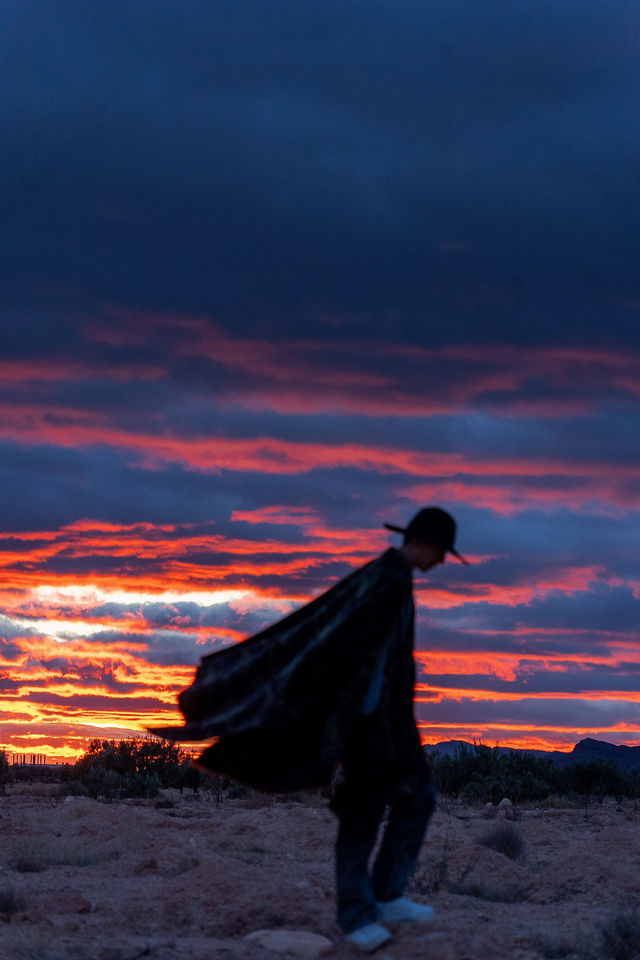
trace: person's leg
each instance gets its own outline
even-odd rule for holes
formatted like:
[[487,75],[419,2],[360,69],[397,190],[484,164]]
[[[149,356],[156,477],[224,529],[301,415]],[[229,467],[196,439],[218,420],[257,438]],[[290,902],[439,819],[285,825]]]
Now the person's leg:
[[338,788],[331,805],[339,820],[339,828],[335,848],[337,907],[338,922],[345,933],[349,933],[367,924],[375,923],[377,918],[376,904],[368,870],[368,861],[376,841],[378,828],[385,808],[384,798],[377,797],[367,790],[343,782]]
[[436,804],[436,793],[431,783],[427,781],[412,795],[399,798],[391,803],[390,813],[382,843],[374,864],[372,875],[372,887],[376,901],[383,902],[390,901],[402,896],[408,881],[414,869],[427,826]]

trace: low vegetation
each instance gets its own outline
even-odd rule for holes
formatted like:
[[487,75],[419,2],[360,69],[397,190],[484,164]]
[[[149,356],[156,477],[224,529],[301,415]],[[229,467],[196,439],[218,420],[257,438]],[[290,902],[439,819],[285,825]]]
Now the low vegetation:
[[62,777],[67,792],[108,800],[121,799],[125,797],[140,798],[156,798],[162,788],[174,787],[183,790],[187,787],[197,792],[205,777],[192,764],[188,755],[174,744],[143,738],[133,738],[119,741],[95,740],[90,742],[88,750],[76,763],[63,768]]
[[518,829],[512,823],[504,822],[497,825],[491,830],[482,836],[479,841],[483,845],[502,854],[510,859],[515,860],[521,858],[524,854],[525,847],[523,839]]
[[22,898],[18,895],[13,887],[0,888],[0,914],[9,917],[14,914],[25,909],[25,904]]
[[637,960],[640,956],[640,916],[636,909],[623,909],[611,919],[602,927],[602,941],[603,955],[612,960]]
[[498,804],[505,796],[515,803],[544,801],[554,796],[560,796],[587,806],[593,802],[602,803],[605,797],[640,799],[640,772],[621,770],[614,762],[598,759],[558,766],[551,758],[541,757],[518,751],[504,753],[497,749],[477,744],[471,747],[461,746],[454,756],[431,752],[430,759],[435,785],[442,796],[473,804],[490,803]]
[[[430,759],[434,782],[444,808],[459,802],[474,805],[497,804],[505,797],[513,801],[512,819],[518,818],[517,805],[521,803],[554,803],[558,798],[588,808],[610,796],[619,801],[627,797],[640,807],[640,771],[623,771],[613,762],[599,759],[557,766],[552,759],[517,751],[505,752],[477,744],[472,746],[461,746],[453,757],[432,751]],[[77,762],[60,767],[10,766],[4,753],[0,751],[0,792],[14,779],[53,779],[64,782],[64,792],[108,800],[131,798],[157,798],[162,788],[206,790],[213,796],[218,805],[226,799],[242,796],[249,802],[255,792],[199,771],[193,764],[190,756],[176,745],[149,738],[140,737],[121,740],[93,740]],[[169,806],[170,800],[161,797],[157,803]],[[261,805],[267,802],[260,794]]]
[[120,856],[119,852],[112,848],[88,849],[84,846],[68,845],[56,845],[46,849],[36,850],[26,848],[17,854],[10,863],[11,868],[19,873],[36,873],[44,871],[49,867],[69,866],[74,867],[86,867],[116,859]]
[[472,897],[489,902],[502,903],[520,903],[526,901],[531,893],[531,889],[529,885],[514,883],[498,884],[488,883],[481,879],[474,879],[468,878],[459,883],[449,886],[451,892],[459,895]]

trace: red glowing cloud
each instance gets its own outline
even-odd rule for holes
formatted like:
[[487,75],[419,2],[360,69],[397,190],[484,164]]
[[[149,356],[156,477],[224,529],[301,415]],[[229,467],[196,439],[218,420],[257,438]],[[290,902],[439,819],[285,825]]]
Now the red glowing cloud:
[[[176,693],[190,682],[198,656],[248,636],[307,601],[386,548],[390,540],[382,525],[389,503],[406,512],[430,502],[491,515],[493,523],[516,522],[529,512],[553,517],[561,510],[606,518],[624,515],[637,501],[637,465],[624,448],[617,458],[587,442],[573,444],[570,457],[559,442],[547,445],[544,430],[535,452],[514,442],[509,419],[524,414],[559,422],[614,397],[638,398],[640,354],[615,350],[451,346],[426,349],[363,340],[349,345],[301,339],[285,342],[237,337],[203,319],[111,313],[111,323],[86,327],[91,357],[57,362],[19,359],[0,362],[4,391],[0,433],[13,452],[51,451],[53,466],[73,454],[80,472],[71,495],[65,490],[63,520],[47,524],[26,516],[0,533],[0,747],[68,756],[98,730],[122,736],[152,723],[177,721]],[[550,702],[594,704],[606,696],[610,716],[599,727],[618,736],[636,699],[629,683],[637,664],[634,635],[622,614],[618,627],[546,625],[554,603],[619,589],[629,604],[640,596],[638,573],[609,564],[599,555],[556,560],[550,554],[509,569],[509,555],[477,538],[462,550],[473,562],[469,569],[451,565],[416,581],[418,624],[417,712],[425,737],[482,735],[518,744],[570,744],[577,727],[560,710],[554,722],[544,721]],[[133,478],[166,478],[157,522],[118,522],[114,516],[135,517],[136,503],[123,513],[118,498],[107,497],[97,520],[67,508],[80,489],[84,505],[107,456],[126,501]],[[223,508],[192,515],[164,506],[175,479],[195,476],[227,482]],[[434,413],[460,418],[452,427],[472,435],[479,411],[484,429],[509,426],[505,443],[454,443]],[[95,403],[77,404],[75,387],[104,389]],[[363,476],[376,491],[355,519]],[[346,418],[335,436],[324,411]],[[333,511],[347,488],[348,511]],[[154,516],[140,499],[140,517]],[[332,477],[348,479],[331,492]],[[450,702],[462,715],[448,719]],[[436,423],[434,436],[418,428]],[[93,474],[92,457],[103,458]]]

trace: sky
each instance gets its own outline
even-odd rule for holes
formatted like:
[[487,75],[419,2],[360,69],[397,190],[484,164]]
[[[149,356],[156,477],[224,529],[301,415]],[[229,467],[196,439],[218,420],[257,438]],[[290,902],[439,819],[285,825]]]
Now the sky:
[[78,756],[92,737],[119,738],[181,720],[175,702],[203,655],[248,636],[311,599],[400,539],[381,525],[406,523],[420,507],[435,503],[458,520],[458,547],[472,565],[448,564],[416,578],[416,717],[425,743],[453,739],[567,750],[585,736],[640,745],[640,479],[639,471],[640,307],[638,155],[640,150],[640,14],[635,0],[402,0],[93,0],[6,0],[0,11],[2,286],[0,397],[0,749],[61,760]]

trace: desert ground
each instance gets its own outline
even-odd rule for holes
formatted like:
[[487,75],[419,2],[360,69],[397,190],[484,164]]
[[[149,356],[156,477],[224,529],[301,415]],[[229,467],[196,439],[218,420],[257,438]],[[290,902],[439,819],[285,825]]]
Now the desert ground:
[[[220,801],[213,792],[164,791],[160,800],[108,802],[65,796],[56,784],[14,783],[0,797],[0,959],[7,960],[269,960],[323,956],[353,960],[357,954],[343,939],[334,917],[332,848],[336,822],[322,797],[275,798],[258,795]],[[432,822],[410,890],[411,897],[433,904],[437,917],[429,927],[398,927],[392,940],[373,955],[378,960],[483,960],[557,958],[633,957],[628,927],[636,921],[630,912],[640,901],[640,815],[632,801],[589,808],[552,806],[515,809],[508,819],[490,819],[484,809],[442,803]],[[291,951],[246,936],[264,931],[304,931],[317,937],[290,941]],[[507,854],[482,842],[494,830]],[[614,933],[603,942],[603,929]]]

